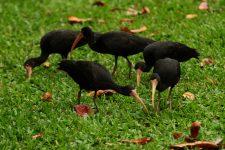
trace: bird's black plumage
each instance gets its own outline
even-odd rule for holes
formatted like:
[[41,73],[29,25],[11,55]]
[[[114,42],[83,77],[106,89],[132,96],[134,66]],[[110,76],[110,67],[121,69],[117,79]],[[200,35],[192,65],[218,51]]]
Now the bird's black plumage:
[[[56,53],[60,54],[63,59],[66,59],[70,51],[74,40],[79,33],[79,31],[67,30],[55,30],[47,33],[41,38],[40,45],[41,53],[39,57],[27,59],[24,65],[25,68],[29,68],[30,66],[31,72],[33,68],[40,65],[45,62],[48,58],[50,54],[52,54]],[[74,48],[82,46],[86,44],[87,43],[83,38]],[[97,36],[101,33],[94,33],[95,36]]]
[[[167,57],[170,58],[174,59],[180,62],[183,62],[188,60],[192,58],[196,58],[198,59],[199,54],[196,49],[192,48],[189,47],[183,44],[176,42],[172,42],[168,41],[160,42],[159,41],[148,45],[148,46],[144,48],[143,54],[145,62],[140,62],[136,63],[135,68],[135,70],[139,71],[139,75],[136,76],[140,76],[141,72],[146,72],[150,71],[150,70],[157,60],[162,59]],[[137,80],[139,80],[140,77],[137,77]],[[139,84],[138,82],[137,84]]]
[[[59,64],[59,69],[64,71],[68,73],[70,77],[72,77],[75,82],[80,85],[80,90],[78,94],[78,104],[80,99],[81,91],[82,89],[95,91],[95,95],[97,91],[100,90],[106,90],[110,89],[115,91],[123,95],[128,96],[132,96],[136,97],[132,94],[135,94],[135,89],[131,86],[120,86],[114,82],[111,75],[107,69],[105,67],[98,63],[89,61],[78,61],[66,60],[62,60]],[[94,102],[97,109],[97,106],[95,102],[95,96],[94,97]],[[143,103],[142,101],[138,100],[142,103]],[[145,107],[144,103],[143,105]]]
[[124,57],[127,61],[130,68],[129,75],[130,77],[131,71],[131,67],[132,65],[128,58],[128,56],[136,54],[143,51],[143,50],[146,46],[155,41],[145,38],[135,35],[126,32],[118,31],[108,32],[104,33],[100,36],[97,38],[95,38],[92,30],[88,27],[85,27],[81,29],[81,31],[82,37],[87,41],[90,48],[95,51],[101,53],[106,54],[110,54],[115,56],[115,63],[113,71],[112,75],[113,74],[114,74],[117,68],[117,60],[119,56],[120,56]]
[[[173,88],[178,82],[180,78],[180,65],[178,61],[170,58],[166,58],[162,59],[157,60],[154,65],[153,73],[151,76],[152,83],[153,88],[152,86],[153,93],[152,94],[153,96],[155,92],[154,93],[155,87],[159,92],[159,100],[160,102],[160,92],[164,91],[165,90],[170,87],[169,97],[170,99],[170,95]],[[154,96],[153,97],[153,110],[154,108]],[[158,103],[158,109],[159,107],[159,102]],[[171,100],[170,103],[171,104]],[[171,107],[171,105],[169,106]]]

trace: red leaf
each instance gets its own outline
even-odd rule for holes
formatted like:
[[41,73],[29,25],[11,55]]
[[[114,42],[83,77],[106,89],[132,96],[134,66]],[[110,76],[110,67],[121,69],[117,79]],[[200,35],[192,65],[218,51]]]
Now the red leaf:
[[125,140],[121,140],[121,142],[126,143],[140,144],[141,145],[149,143],[149,142],[153,140],[150,138],[146,138],[148,137],[139,139]]
[[196,121],[192,123],[191,129],[191,133],[190,137],[193,138],[197,138],[197,136],[198,136],[201,124],[201,122]]
[[105,6],[105,3],[99,0],[98,0],[94,2],[93,5],[100,6]]
[[174,132],[173,134],[173,138],[176,139],[178,139],[182,137],[183,135],[183,133],[179,132]]
[[74,109],[78,115],[82,116],[83,117],[87,115],[90,115],[92,112],[92,108],[91,110],[90,106],[82,104],[78,105],[75,105]]

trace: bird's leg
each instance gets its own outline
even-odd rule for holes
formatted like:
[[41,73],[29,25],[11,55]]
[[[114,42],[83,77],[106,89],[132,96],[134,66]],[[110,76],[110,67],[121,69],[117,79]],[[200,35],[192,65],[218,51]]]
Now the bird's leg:
[[115,56],[115,64],[113,69],[112,76],[114,75],[117,68],[117,64],[118,56]]
[[131,74],[132,64],[129,60],[128,57],[125,57],[128,63],[129,71],[129,80],[131,78]]
[[78,100],[78,104],[80,104],[80,100],[81,94],[82,89],[80,87],[80,91],[79,89],[77,100]]
[[171,97],[172,89],[174,88],[170,87],[169,88],[169,92],[167,101],[168,100],[169,100],[169,104],[170,106],[169,107],[171,112],[172,110],[172,101]]
[[96,108],[96,112],[98,112],[99,111],[98,107],[96,103],[97,92],[96,90],[93,97],[93,101]]
[[158,113],[160,110],[160,92],[158,90],[158,98],[157,111]]

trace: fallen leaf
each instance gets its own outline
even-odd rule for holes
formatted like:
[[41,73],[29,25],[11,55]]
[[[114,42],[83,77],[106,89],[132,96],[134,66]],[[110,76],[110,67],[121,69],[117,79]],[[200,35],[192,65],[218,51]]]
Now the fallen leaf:
[[132,33],[130,29],[127,27],[121,27],[120,30],[121,31],[129,33]]
[[185,18],[188,19],[192,19],[197,17],[199,15],[195,14],[187,14]]
[[137,12],[139,11],[133,8],[128,8],[127,11],[127,15],[131,15],[134,16],[138,15],[139,12]]
[[119,22],[129,22],[131,23],[135,20],[132,18],[124,18],[119,20],[121,21]]
[[176,139],[178,139],[182,137],[183,135],[183,133],[179,132],[174,132],[173,134],[173,138]]
[[49,103],[52,99],[52,94],[50,92],[46,92],[42,94],[44,95],[41,96],[41,99],[44,101],[48,101]]
[[[116,93],[114,90],[98,90],[96,96],[100,96],[106,94],[104,95],[108,95]],[[92,92],[87,93],[87,96],[89,96],[93,97],[95,92],[94,91],[90,91]]]
[[125,140],[121,140],[121,142],[126,143],[140,144],[142,145],[145,144],[149,143],[149,142],[153,140],[150,138],[146,138],[148,137],[139,139]]
[[143,32],[147,30],[147,28],[148,27],[144,26],[138,29],[129,30],[133,33],[136,33]]
[[92,20],[92,18],[86,18],[86,19],[75,17],[77,16],[70,16],[69,15],[68,20],[71,25],[77,23],[91,22]]
[[190,137],[193,138],[197,138],[197,136],[198,136],[201,124],[201,122],[197,121],[196,121],[192,123],[191,128],[191,133]]
[[98,0],[94,2],[93,5],[100,6],[105,6],[105,3],[99,0]]
[[217,145],[222,145],[224,140],[222,139],[224,138],[220,138],[216,139],[214,143]]
[[43,65],[45,68],[49,68],[50,67],[50,63],[47,61],[43,63]]
[[144,6],[141,11],[141,14],[146,14],[150,13],[150,11],[148,7],[146,6]]
[[43,133],[41,132],[39,133],[38,133],[33,136],[32,135],[32,139],[38,139],[43,137]]
[[210,57],[206,57],[208,58],[203,58],[200,63],[200,66],[203,67],[209,65],[213,65],[214,63],[213,59]]
[[195,141],[197,142],[187,143],[179,144],[170,146],[170,149],[176,150],[177,149],[181,150],[179,149],[192,148],[190,149],[196,148],[211,149],[217,149],[221,147],[212,142],[204,141]]
[[191,100],[195,100],[195,97],[193,93],[189,92],[185,92],[183,95],[184,98],[187,98]]
[[199,9],[202,10],[208,10],[209,9],[208,4],[207,2],[201,2],[199,6]]
[[75,110],[77,114],[83,117],[85,116],[89,116],[92,112],[92,110],[90,106],[83,104],[79,104],[81,105],[76,105],[74,106],[74,110]]

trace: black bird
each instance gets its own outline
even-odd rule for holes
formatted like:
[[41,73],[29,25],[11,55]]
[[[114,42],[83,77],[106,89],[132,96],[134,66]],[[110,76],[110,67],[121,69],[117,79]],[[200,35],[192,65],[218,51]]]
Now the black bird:
[[193,48],[191,48],[183,44],[176,42],[165,41],[163,42],[155,42],[151,44],[144,48],[143,54],[145,62],[140,62],[136,63],[135,68],[135,69],[137,73],[137,84],[139,87],[141,75],[142,72],[149,72],[154,64],[158,59],[166,58],[166,57],[174,59],[180,62],[186,61],[192,58],[197,58],[198,60],[199,53]]
[[75,82],[80,85],[80,89],[78,93],[78,105],[80,102],[81,92],[83,89],[87,90],[91,90],[95,91],[95,93],[93,99],[95,106],[98,112],[98,108],[96,104],[96,94],[98,90],[113,90],[123,95],[128,96],[133,96],[137,101],[141,103],[147,113],[149,111],[148,110],[143,101],[138,95],[136,91],[133,87],[129,86],[121,86],[116,84],[113,80],[111,75],[107,69],[105,67],[98,63],[89,61],[77,61],[67,60],[63,60],[59,63],[59,67],[58,69],[62,70],[68,73],[70,77],[72,77]]
[[117,60],[119,56],[120,56],[124,57],[127,61],[129,66],[129,76],[130,78],[131,74],[132,63],[129,61],[128,56],[136,54],[143,51],[143,50],[146,46],[154,41],[149,39],[137,36],[126,32],[118,31],[108,32],[104,33],[100,36],[97,38],[94,37],[94,32],[88,27],[83,27],[80,32],[73,44],[73,46],[77,46],[76,45],[80,40],[81,39],[85,39],[88,43],[89,47],[93,50],[100,53],[106,54],[110,54],[115,56],[115,65],[112,74],[113,76],[117,68]]
[[[55,30],[47,33],[42,37],[40,42],[41,54],[39,57],[33,58],[28,59],[24,64],[25,70],[26,68],[27,75],[30,79],[32,73],[32,69],[40,65],[45,62],[48,58],[50,54],[57,53],[61,55],[62,59],[66,59],[68,55],[68,54],[71,50],[72,45],[74,40],[77,36],[79,33],[79,31],[67,30]],[[82,40],[75,46],[78,47],[82,46],[87,43],[85,40]],[[94,33],[95,37],[96,36],[100,35],[100,33]]]
[[170,58],[166,58],[162,59],[159,59],[154,65],[153,74],[151,75],[152,87],[152,109],[154,112],[154,107],[155,91],[157,88],[158,92],[158,100],[157,111],[159,111],[160,99],[160,93],[168,88],[170,88],[169,92],[168,99],[170,103],[170,111],[172,108],[172,104],[171,93],[173,88],[178,82],[180,78],[180,65],[178,61]]

